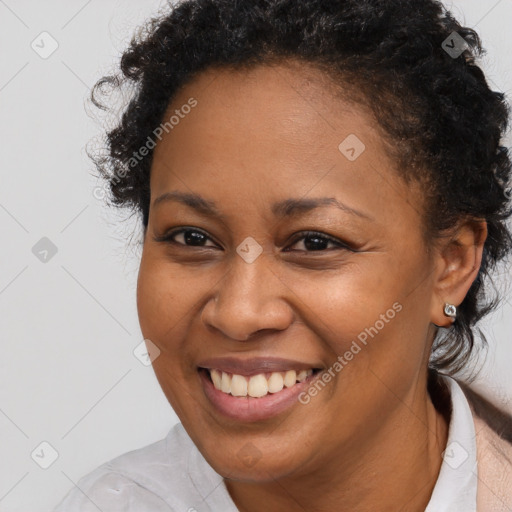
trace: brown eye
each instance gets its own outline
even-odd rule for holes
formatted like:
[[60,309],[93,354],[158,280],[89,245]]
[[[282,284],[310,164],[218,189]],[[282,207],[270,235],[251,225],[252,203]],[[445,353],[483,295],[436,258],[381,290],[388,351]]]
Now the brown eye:
[[[332,249],[353,250],[346,244],[336,239],[325,234],[313,232],[302,233],[303,236],[296,238],[290,247],[299,243],[302,242],[303,246],[298,248],[299,251],[316,252],[324,251]],[[286,249],[288,252],[289,248]]]
[[217,247],[217,245],[207,245],[207,241],[211,239],[203,232],[195,228],[180,228],[182,229],[175,230],[160,237],[156,237],[154,241],[165,242],[184,246],[201,247]]

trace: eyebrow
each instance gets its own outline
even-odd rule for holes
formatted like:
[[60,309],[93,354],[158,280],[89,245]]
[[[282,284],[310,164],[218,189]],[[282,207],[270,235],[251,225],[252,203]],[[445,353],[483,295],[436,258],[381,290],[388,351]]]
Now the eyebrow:
[[[334,198],[323,197],[325,198],[312,198],[288,199],[272,204],[271,211],[276,217],[287,218],[300,215],[306,213],[323,206],[333,206],[347,213],[369,220],[374,220],[370,215],[346,205]],[[165,193],[155,199],[152,206],[156,208],[159,204],[167,202],[177,202],[186,205],[204,215],[209,216],[216,216],[220,218],[225,218],[213,201],[207,200],[196,194],[174,191]]]

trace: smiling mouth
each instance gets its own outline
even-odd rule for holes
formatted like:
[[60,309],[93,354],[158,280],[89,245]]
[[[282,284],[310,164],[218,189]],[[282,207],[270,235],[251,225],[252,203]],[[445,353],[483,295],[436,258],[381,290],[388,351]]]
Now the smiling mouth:
[[270,372],[247,376],[225,372],[221,370],[204,368],[199,368],[199,371],[204,372],[217,390],[230,396],[242,398],[246,397],[253,398],[261,398],[271,394],[279,393],[285,388],[291,388],[297,384],[302,382],[321,371],[320,369],[314,368],[298,371],[292,370],[277,372]]

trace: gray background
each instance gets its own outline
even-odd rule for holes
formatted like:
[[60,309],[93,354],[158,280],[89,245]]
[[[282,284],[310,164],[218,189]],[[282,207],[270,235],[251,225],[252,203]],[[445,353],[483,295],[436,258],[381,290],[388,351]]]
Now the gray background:
[[[91,174],[91,165],[84,151],[85,144],[102,130],[101,123],[88,115],[86,97],[92,84],[110,69],[132,35],[132,30],[166,3],[158,0],[108,0],[70,1],[0,0],[0,44],[2,59],[0,70],[0,132],[2,164],[0,168],[0,225],[2,236],[0,275],[0,325],[2,355],[0,361],[0,511],[38,512],[50,510],[81,477],[103,462],[125,452],[162,438],[177,420],[160,389],[151,368],[143,364],[132,353],[142,340],[136,313],[135,292],[139,253],[136,241],[139,232],[133,220],[123,221],[92,194],[98,182]],[[466,0],[445,3],[464,24],[477,28],[489,53],[483,63],[494,88],[510,94],[512,82],[512,35],[508,25],[512,17],[512,0]],[[512,412],[512,378],[509,370],[512,359],[512,312],[509,270],[503,269],[498,280],[509,302],[484,324],[491,348],[479,380],[474,385],[501,407]],[[32,41],[40,53],[51,49],[51,44],[59,43],[56,52],[44,59],[31,47]],[[34,254],[33,247],[39,243],[50,252]],[[58,250],[53,256],[47,241],[39,241],[46,236]],[[46,470],[39,467],[50,463],[57,453],[57,458]],[[52,36],[39,36],[45,30]]]

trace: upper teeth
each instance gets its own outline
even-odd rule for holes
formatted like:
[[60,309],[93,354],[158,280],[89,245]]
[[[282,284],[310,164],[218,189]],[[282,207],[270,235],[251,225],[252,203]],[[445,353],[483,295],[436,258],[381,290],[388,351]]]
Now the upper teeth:
[[302,382],[313,373],[312,369],[299,371],[298,373],[294,370],[289,370],[285,372],[274,372],[267,374],[269,378],[264,374],[260,374],[249,377],[236,374],[231,374],[215,369],[210,369],[210,374],[215,388],[225,393],[240,397],[248,396],[256,398],[265,396],[269,393],[276,393],[280,391],[285,387],[292,387],[297,382]]

